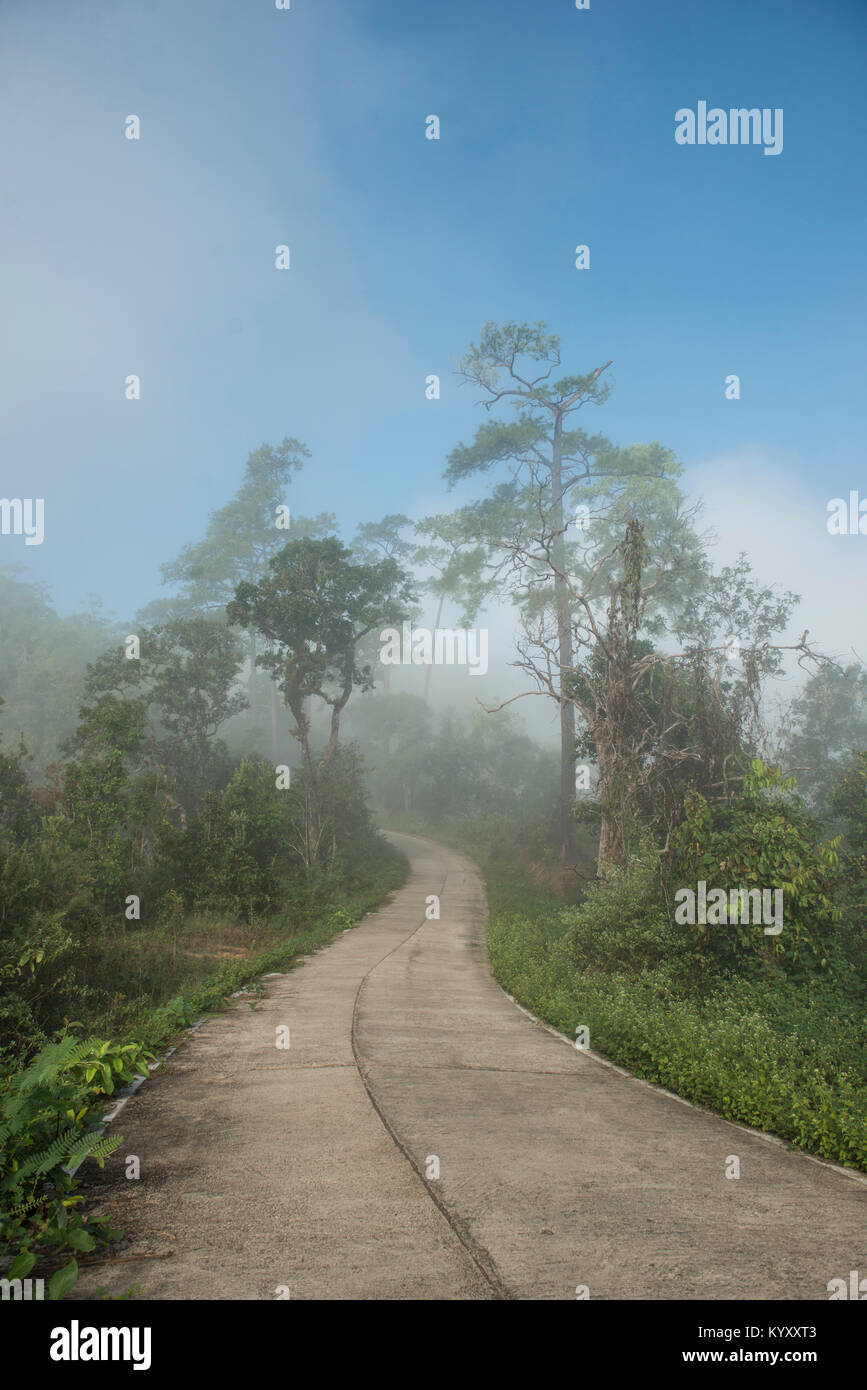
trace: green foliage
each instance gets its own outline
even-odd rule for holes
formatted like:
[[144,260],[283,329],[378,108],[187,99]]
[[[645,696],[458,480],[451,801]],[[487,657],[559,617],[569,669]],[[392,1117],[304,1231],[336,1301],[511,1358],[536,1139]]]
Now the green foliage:
[[0,819],[0,1058],[10,1043],[41,1044],[62,1021],[69,1001],[69,983],[80,955],[75,933],[78,924],[93,911],[93,882],[87,865],[68,842],[58,817],[45,817],[40,828],[37,808],[24,779],[24,752],[15,755],[0,757],[0,793],[3,797]]
[[794,793],[794,779],[784,779],[778,768],[765,766],[760,759],[753,759],[741,790],[726,802],[712,805],[696,791],[687,795],[684,817],[672,836],[667,878],[670,892],[687,886],[694,892],[700,879],[710,888],[783,890],[784,922],[781,934],[767,937],[759,924],[727,921],[722,926],[695,925],[696,945],[722,963],[749,968],[749,961],[774,955],[788,967],[826,964],[828,944],[841,913],[833,898],[839,842],[818,843],[817,827],[803,800]]
[[[151,610],[163,617],[167,610],[171,617],[224,609],[239,581],[255,581],[265,569],[269,558],[280,548],[286,533],[276,528],[276,508],[283,503],[293,475],[310,456],[305,444],[286,436],[277,447],[264,444],[248,456],[240,488],[229,502],[211,514],[205,538],[185,546],[179,557],[161,567],[164,581],[181,585],[181,598],[151,605]],[[292,516],[292,534],[320,534],[324,525],[333,520],[330,516],[303,524],[303,519]]]
[[841,948],[861,979],[862,989],[867,990],[867,751],[856,752],[852,765],[839,776],[828,797],[830,811],[842,827],[844,846],[841,851],[836,898],[840,906],[843,922],[839,935]]
[[[626,839],[631,841],[639,827],[651,828],[663,841],[669,824],[678,816],[686,793],[692,788],[710,799],[724,782],[744,775],[749,764],[747,720],[749,701],[744,682],[726,677],[724,656],[693,653],[676,663],[657,651],[650,639],[635,637],[620,655],[625,680],[621,680],[619,718],[638,754],[638,768],[624,763],[619,776],[632,784],[625,797],[622,788],[614,786],[615,816],[632,791],[633,821]],[[568,687],[581,708],[606,710],[614,687],[611,650],[598,645],[577,665]],[[580,727],[576,744],[576,760],[598,761],[597,741],[592,720]],[[588,797],[576,811],[583,820],[598,820],[601,807]]]
[[158,869],[183,897],[186,909],[220,907],[249,922],[258,913],[275,910],[290,861],[289,837],[291,833],[293,804],[298,801],[295,789],[277,790],[273,767],[260,758],[247,758],[241,763],[222,792],[206,794],[198,820],[185,831],[167,827],[159,846]]
[[19,844],[38,829],[39,817],[31,796],[25,764],[28,754],[23,741],[15,753],[9,754],[0,748],[0,837],[4,841]]
[[159,840],[154,870],[154,882],[166,886],[165,918],[176,912],[179,897],[185,910],[222,910],[249,924],[257,917],[278,912],[295,891],[295,880],[301,874],[305,888],[324,883],[330,893],[373,854],[375,834],[365,802],[359,759],[351,750],[340,749],[317,777],[320,843],[315,870],[305,863],[306,778],[303,772],[294,775],[290,788],[277,788],[273,765],[256,755],[243,760],[221,792],[206,794],[198,819],[184,830],[167,825]]
[[[172,997],[137,1011],[137,1042],[81,1041],[69,1034],[41,1049],[25,1067],[7,1066],[0,1074],[0,1245],[15,1256],[4,1277],[24,1278],[35,1268],[50,1271],[64,1254],[88,1253],[120,1236],[106,1221],[84,1215],[76,1170],[88,1157],[100,1164],[123,1142],[120,1136],[105,1137],[98,1117],[100,1104],[145,1068],[153,1048],[165,1045],[206,1011],[221,1007],[228,996],[265,972],[283,968],[295,958],[321,946],[351,926],[405,878],[405,860],[384,841],[374,838],[363,863],[344,870],[342,892],[334,879],[307,888],[305,900],[286,907],[274,925],[275,944],[240,959],[226,960],[219,968]],[[79,1268],[73,1255],[51,1278],[49,1298],[65,1297],[75,1285]],[[166,905],[176,922],[180,912],[176,897]],[[152,944],[157,953],[165,948],[161,937]]]
[[121,634],[115,621],[101,612],[101,601],[90,595],[88,606],[70,617],[60,617],[51,606],[45,586],[20,579],[12,566],[0,568],[0,649],[4,655],[0,668],[0,700],[3,704],[0,722],[10,741],[23,737],[38,769],[58,758],[61,745],[74,729],[85,669],[112,640],[120,640]]
[[82,705],[79,727],[67,747],[78,756],[65,765],[60,815],[51,829],[54,836],[82,858],[94,901],[102,913],[117,911],[128,893],[140,891],[140,880],[155,826],[162,817],[162,792],[166,780],[161,771],[145,764],[146,700],[125,698],[106,692],[89,705]]
[[480,710],[462,715],[450,710],[437,714],[418,696],[402,693],[361,700],[348,711],[347,732],[355,739],[364,757],[370,794],[377,808],[386,818],[416,813],[434,826],[454,817],[473,824],[491,814],[514,820],[543,815],[550,807],[557,791],[557,759],[554,753],[541,747],[525,734],[520,719],[509,709],[490,715]]
[[[269,562],[269,573],[257,583],[241,583],[226,610],[229,621],[256,632],[268,647],[256,662],[274,674],[294,721],[292,733],[299,743],[305,787],[302,856],[308,870],[318,863],[323,852],[333,854],[336,845],[326,822],[323,801],[322,774],[337,755],[341,715],[355,689],[372,690],[375,681],[369,664],[361,664],[361,650],[372,633],[406,618],[415,599],[413,584],[392,556],[375,563],[353,564],[352,554],[335,536],[317,540],[306,538],[289,542]],[[326,748],[314,763],[309,706],[314,697],[329,708],[330,728]]]
[[[101,758],[92,744],[87,762],[71,765],[71,788],[57,815],[44,817],[38,833],[25,835],[18,814],[0,830],[0,1057],[23,1059],[52,1036],[67,1018],[86,1019],[92,1029],[109,1019],[112,1031],[133,1027],[138,1009],[170,995],[182,978],[197,977],[213,965],[211,942],[237,941],[243,923],[249,929],[242,945],[267,934],[266,917],[277,923],[288,910],[300,924],[310,921],[381,863],[381,850],[366,808],[358,757],[340,748],[320,778],[322,854],[315,871],[304,864],[304,776],[297,774],[290,789],[276,789],[274,767],[260,758],[244,759],[222,791],[206,793],[200,813],[184,826],[164,814],[162,784],[150,773],[128,774],[122,747]],[[141,894],[142,921],[127,923],[122,910],[128,892]],[[202,922],[189,941],[186,920],[191,913]],[[91,804],[100,784],[107,790],[103,803]]]
[[652,863],[639,861],[613,871],[604,882],[590,890],[579,909],[570,909],[551,896],[526,916],[512,889],[503,896],[491,882],[492,912],[487,941],[496,978],[524,1006],[571,1037],[580,1024],[589,1027],[591,1047],[639,1075],[738,1122],[773,1132],[811,1152],[850,1167],[867,1168],[867,1041],[861,994],[827,974],[806,988],[774,970],[754,980],[719,974],[693,980],[690,943],[669,921],[660,896],[658,874]]
[[672,924],[665,906],[655,854],[651,846],[645,845],[643,857],[634,857],[625,865],[610,872],[606,879],[589,885],[578,912],[564,912],[563,948],[572,960],[577,971],[625,972],[640,977],[644,972],[662,969],[669,978],[678,980],[685,986],[692,977],[692,952],[689,936]]
[[[64,1252],[90,1252],[99,1244],[106,1244],[117,1236],[105,1220],[86,1217],[77,1209],[82,1201],[75,1174],[87,1157],[100,1164],[122,1143],[122,1136],[104,1137],[97,1108],[121,1083],[130,1082],[152,1056],[137,1043],[114,1043],[92,1039],[82,1041],[68,1034],[40,1050],[25,1069],[0,1073],[0,1245],[12,1251],[14,1258],[6,1278],[26,1277],[35,1266],[54,1263]],[[49,1297],[61,1298],[73,1288],[78,1270],[73,1256],[52,1278]]]
[[832,812],[842,820],[847,848],[854,856],[863,858],[867,852],[867,750],[855,753],[852,765],[840,774],[830,793],[829,802]]
[[[527,617],[537,617],[552,606],[555,591],[550,582],[560,569],[570,576],[570,590],[557,589],[557,604],[565,604],[579,632],[585,612],[575,596],[583,591],[605,600],[616,568],[610,557],[631,519],[643,522],[652,553],[666,557],[653,579],[655,590],[667,582],[673,596],[694,587],[700,572],[695,535],[680,511],[680,494],[675,480],[682,470],[673,453],[657,442],[620,448],[602,435],[588,433],[572,421],[581,409],[606,403],[611,389],[601,379],[602,368],[583,374],[557,375],[561,360],[561,340],[543,324],[488,323],[459,365],[462,377],[483,391],[483,403],[488,411],[497,406],[515,412],[512,420],[488,419],[479,426],[472,444],[460,444],[450,452],[445,477],[450,486],[479,473],[511,472],[509,482],[495,482],[487,495],[447,517],[427,518],[425,525],[439,542],[446,541],[448,591],[461,596],[470,612],[481,603],[484,593],[506,588]],[[593,522],[586,534],[571,525],[570,508],[585,506]],[[672,586],[662,573],[675,550],[680,555],[679,584]]]
[[785,744],[786,765],[797,773],[799,786],[809,803],[821,814],[841,815],[841,808],[832,802],[832,794],[841,776],[851,764],[854,750],[867,748],[867,671],[857,662],[842,669],[832,664],[824,665],[807,683],[793,704],[787,726],[788,735]]
[[[25,730],[40,759],[62,747],[65,759],[46,768],[44,785],[32,785],[27,751],[0,749],[0,1241],[17,1253],[8,1277],[21,1277],[41,1262],[51,1278],[50,1297],[64,1297],[75,1285],[78,1257],[115,1236],[106,1224],[83,1216],[75,1172],[88,1157],[101,1164],[122,1140],[103,1137],[98,1105],[143,1064],[143,1042],[77,1042],[70,1030],[98,1030],[114,1037],[165,1040],[246,981],[333,937],[402,879],[401,857],[376,836],[365,802],[359,758],[338,745],[339,714],[353,687],[372,682],[355,646],[383,622],[402,618],[409,582],[393,559],[355,564],[334,536],[319,540],[334,518],[292,518],[292,544],[276,524],[288,481],[308,452],[297,440],[251,453],[241,487],[232,502],[212,515],[207,535],[164,571],[181,589],[180,597],[151,606],[155,625],[137,624],[142,659],[126,660],[118,630],[95,613],[65,621],[53,614],[42,589],[0,576],[0,634],[7,660],[0,676],[0,705],[7,730]],[[259,704],[236,741],[248,749],[266,711],[274,754],[280,741],[274,683],[257,672],[257,655],[302,696],[321,696],[332,718],[325,753],[315,766],[302,708],[304,767],[286,790],[276,788],[274,761],[244,756],[236,767],[217,733],[231,720],[237,729],[248,700],[240,691],[241,645],[226,623],[225,606],[239,586],[255,590],[262,580],[293,629],[281,650],[280,635],[246,627],[250,701]],[[392,517],[364,537],[373,549],[391,548]],[[127,920],[123,910],[131,893],[141,901],[141,919]]]
[[402,621],[415,597],[412,584],[392,557],[368,564],[353,564],[350,551],[335,536],[317,540],[305,538],[288,542],[269,562],[269,573],[258,584],[242,583],[226,609],[230,622],[256,629],[272,647],[258,658],[259,664],[275,673],[292,713],[308,696],[319,695],[342,707],[353,687],[372,688],[369,669],[359,667],[355,651],[360,640],[375,628]]
[[[88,668],[84,696],[92,704],[84,709],[85,717],[70,748],[88,747],[89,726],[95,716],[118,700],[129,709],[137,708],[148,727],[148,758],[162,769],[187,811],[194,810],[205,791],[222,780],[226,762],[224,746],[214,739],[222,724],[247,707],[247,699],[235,686],[243,653],[237,638],[220,619],[196,616],[171,619],[152,628],[140,628],[141,659],[128,660],[122,647],[111,648]],[[118,748],[118,739],[112,728],[100,728],[100,749]]]

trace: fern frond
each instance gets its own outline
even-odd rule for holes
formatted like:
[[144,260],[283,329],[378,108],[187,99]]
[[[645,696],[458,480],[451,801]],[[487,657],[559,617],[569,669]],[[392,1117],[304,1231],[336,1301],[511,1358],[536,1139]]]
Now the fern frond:
[[17,1182],[32,1176],[43,1176],[53,1168],[63,1163],[81,1134],[71,1125],[45,1150],[35,1153],[25,1160],[15,1175]]
[[91,1152],[89,1156],[101,1163],[123,1143],[123,1136],[105,1137]]
[[99,1132],[93,1131],[86,1135],[71,1149],[64,1165],[69,1173],[74,1173],[99,1144],[101,1136]]

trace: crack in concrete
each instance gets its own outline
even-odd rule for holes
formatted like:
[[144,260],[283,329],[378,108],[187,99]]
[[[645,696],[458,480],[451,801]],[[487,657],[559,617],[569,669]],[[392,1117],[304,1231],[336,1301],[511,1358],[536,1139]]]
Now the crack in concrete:
[[[393,1143],[418,1178],[427,1196],[443,1217],[498,1301],[511,1301],[518,1297],[502,1281],[492,1256],[472,1236],[464,1223],[432,1190],[414,1157],[387,1118],[362,1063],[357,1041],[357,1028],[359,1004],[364,986],[376,970],[391,956],[408,944],[425,925],[427,920],[426,916],[411,932],[369,968],[360,981],[356,992],[351,1025],[351,1043],[359,1076],[372,1106]],[[447,870],[442,880],[438,897],[443,897],[448,874]]]

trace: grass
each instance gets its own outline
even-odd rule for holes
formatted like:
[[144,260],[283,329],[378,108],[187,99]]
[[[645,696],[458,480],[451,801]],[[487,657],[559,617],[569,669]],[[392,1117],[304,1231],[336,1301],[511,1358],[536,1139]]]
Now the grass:
[[62,1032],[123,1042],[134,1040],[152,1049],[161,1046],[202,1013],[219,1006],[224,998],[264,973],[285,968],[296,957],[324,945],[380,903],[406,877],[407,861],[381,837],[361,869],[305,885],[287,881],[281,910],[244,921],[228,912],[177,913],[172,922],[125,922],[123,926],[94,926],[74,943],[64,962],[55,967],[51,984],[56,1002],[37,1028],[24,1010],[4,1021],[8,1041],[0,1054],[0,1073],[13,1072],[25,1066],[34,1053]]
[[664,965],[637,975],[629,971],[579,970],[570,955],[567,927],[503,910],[491,914],[488,938],[493,971],[500,984],[532,1013],[572,1037],[580,1024],[589,1028],[589,1046],[618,1064],[732,1120],[776,1134],[801,1148],[846,1166],[867,1170],[867,1095],[864,1058],[865,1032],[862,1019],[836,1011],[829,1001],[812,1001],[807,990],[788,984],[776,986],[772,995],[764,985],[750,981],[721,981],[709,995],[694,1000],[681,993]]
[[580,904],[571,903],[540,885],[521,860],[520,840],[493,848],[489,837],[473,840],[471,830],[457,839],[446,830],[446,838],[477,860],[487,878],[490,909],[488,944],[493,972],[501,986],[538,1017],[573,1038],[579,1025],[589,1028],[589,1047],[636,1074],[735,1121],[775,1134],[799,1148],[845,1166],[867,1171],[867,1022],[863,1005],[863,982],[843,960],[825,975],[796,980],[773,968],[745,978],[698,961],[689,929],[675,928],[664,909],[653,869],[639,863],[588,889]]
[[[7,1247],[22,1273],[53,1274],[50,1298],[61,1298],[73,1288],[78,1275],[77,1252],[87,1253],[120,1237],[103,1215],[86,1211],[87,1193],[80,1189],[83,1178],[62,1168],[71,1142],[58,1137],[53,1114],[61,1127],[73,1122],[83,1143],[116,1093],[110,1083],[130,1080],[136,1066],[145,1069],[140,1050],[158,1053],[201,1016],[224,1007],[230,996],[245,988],[254,1009],[263,992],[260,976],[283,969],[348,929],[406,879],[407,863],[390,845],[381,840],[362,872],[302,894],[295,884],[293,906],[273,919],[261,919],[248,926],[220,915],[197,914],[157,928],[137,928],[87,939],[87,979],[77,978],[76,1005],[81,1004],[81,1020],[67,1021],[69,1043],[82,1067],[93,1056],[104,1061],[83,1074],[58,1070],[57,1045],[40,1054],[36,1069],[42,1091],[14,1090],[21,1059],[12,1062],[10,1075],[0,1068],[0,1099],[10,1120],[0,1150],[0,1173],[7,1196],[0,1204],[0,1243]],[[22,1154],[45,1163],[36,1196],[13,1182]],[[75,1038],[100,1034],[115,1039],[111,1044],[82,1045],[81,1060]],[[125,1071],[120,1046],[133,1041],[138,1047]],[[28,1205],[22,1208],[16,1196],[28,1195]],[[104,982],[111,982],[112,990],[106,1003]]]
[[87,1024],[87,1032],[134,1038],[152,1051],[164,1046],[200,1016],[222,1006],[228,996],[264,974],[285,968],[295,959],[327,944],[380,904],[385,896],[405,880],[407,863],[388,846],[379,863],[344,890],[333,893],[327,903],[317,898],[299,920],[299,909],[244,926],[216,915],[197,915],[187,919],[178,931],[167,928],[140,934],[141,940],[115,941],[104,966],[116,981],[124,970],[130,991],[116,990],[109,1006]]

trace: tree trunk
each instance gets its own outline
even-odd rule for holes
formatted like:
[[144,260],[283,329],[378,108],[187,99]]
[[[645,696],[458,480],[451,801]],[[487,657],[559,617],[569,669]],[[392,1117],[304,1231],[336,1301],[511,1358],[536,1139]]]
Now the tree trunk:
[[[561,454],[562,444],[562,419],[559,413],[555,417],[551,473],[552,495],[552,529],[554,533],[552,556],[557,572],[555,576],[555,596],[558,632],[559,687],[562,691],[572,669],[573,657],[571,622],[568,587],[565,578],[566,560],[562,490]],[[574,800],[575,756],[575,708],[571,701],[560,695],[561,769],[559,820],[561,861],[574,859],[575,847],[575,823],[572,810]]]
[[[440,594],[439,603],[434,626],[434,651],[435,649],[435,641],[436,633],[438,629],[442,614],[444,599],[444,594]],[[424,692],[424,699],[427,703],[428,697],[429,686],[433,662],[428,665],[425,679]]]
[[277,709],[277,687],[276,683],[272,678],[270,682],[270,700],[272,756],[276,765],[278,759]]
[[309,867],[316,861],[320,835],[320,820],[315,771],[309,742],[310,722],[306,712],[304,698],[291,678],[290,663],[286,662],[285,701],[296,721],[294,733],[300,744],[305,778],[305,864]]
[[601,825],[597,869],[597,876],[616,862],[618,857],[616,828],[613,817],[603,808]]
[[339,730],[341,714],[351,696],[352,688],[352,666],[350,657],[347,667],[347,671],[340,696],[335,699],[332,705],[330,735],[329,740],[319,765],[322,769],[328,766],[337,750],[339,739]]
[[251,716],[254,716],[255,708],[255,689],[256,667],[257,645],[257,636],[255,630],[251,629],[249,635],[249,652],[250,670],[248,686],[249,697],[251,712]]

